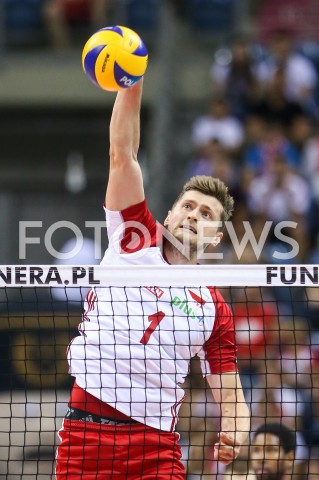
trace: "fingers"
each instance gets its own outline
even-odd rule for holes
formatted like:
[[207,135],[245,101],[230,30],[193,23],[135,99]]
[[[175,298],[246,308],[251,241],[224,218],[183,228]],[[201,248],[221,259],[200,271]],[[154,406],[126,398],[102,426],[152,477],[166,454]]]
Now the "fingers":
[[214,459],[226,465],[232,462],[239,455],[240,449],[240,443],[235,440],[233,436],[222,431],[219,435],[219,439],[220,441],[215,444],[214,449]]
[[122,90],[119,91],[128,95],[136,95],[136,92],[139,93],[143,90],[144,77],[141,77],[134,85],[128,88],[126,88]]
[[239,454],[240,450],[240,446],[234,446],[222,445],[218,443],[214,445],[214,460],[218,461],[226,465],[230,463],[236,459]]
[[230,434],[225,432],[221,432],[219,435],[219,440],[221,444],[229,445],[234,446],[240,446],[240,442],[237,440],[236,439],[233,434]]

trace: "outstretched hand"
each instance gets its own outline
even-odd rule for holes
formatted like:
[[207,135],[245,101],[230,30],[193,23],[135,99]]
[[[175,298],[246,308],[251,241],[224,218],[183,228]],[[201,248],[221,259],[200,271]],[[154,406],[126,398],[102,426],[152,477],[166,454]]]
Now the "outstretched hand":
[[237,458],[239,454],[241,445],[239,441],[235,440],[234,435],[229,433],[221,432],[219,435],[219,440],[214,446],[214,459],[226,465],[230,463]]

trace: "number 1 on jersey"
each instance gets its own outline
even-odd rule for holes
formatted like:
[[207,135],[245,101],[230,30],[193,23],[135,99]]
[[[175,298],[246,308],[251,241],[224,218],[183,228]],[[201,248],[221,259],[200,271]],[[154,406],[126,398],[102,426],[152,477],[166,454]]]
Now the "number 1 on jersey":
[[148,343],[148,342],[152,333],[153,333],[158,326],[161,321],[165,316],[165,312],[160,311],[148,316],[148,320],[151,322],[149,326],[146,330],[143,336],[139,342],[145,345]]

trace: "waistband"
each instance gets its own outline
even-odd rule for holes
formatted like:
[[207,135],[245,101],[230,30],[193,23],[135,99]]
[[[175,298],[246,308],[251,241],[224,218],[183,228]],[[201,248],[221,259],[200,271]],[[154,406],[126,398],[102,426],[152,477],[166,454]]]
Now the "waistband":
[[136,424],[140,423],[132,419],[128,421],[118,420],[106,417],[99,416],[79,409],[70,407],[67,411],[65,418],[69,420],[74,420],[78,421],[91,422],[106,425],[124,425]]
[[81,410],[97,416],[105,417],[109,418],[123,422],[127,422],[131,421],[131,417],[124,414],[115,408],[104,402],[103,402],[98,398],[92,395],[77,385],[75,380],[71,393],[70,400],[68,406],[72,408]]

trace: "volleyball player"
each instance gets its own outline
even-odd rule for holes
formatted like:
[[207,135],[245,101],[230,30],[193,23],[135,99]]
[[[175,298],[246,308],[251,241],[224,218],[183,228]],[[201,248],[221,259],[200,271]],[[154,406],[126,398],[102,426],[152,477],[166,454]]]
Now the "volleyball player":
[[[184,394],[181,386],[187,374],[191,357],[200,356],[203,373],[221,409],[221,429],[218,441],[214,447],[214,457],[226,465],[237,456],[249,430],[249,415],[236,366],[236,352],[233,319],[229,308],[216,288],[212,287],[193,289],[191,278],[185,278],[185,289],[146,287],[136,288],[94,288],[87,295],[83,320],[79,328],[80,335],[74,338],[68,349],[69,372],[75,379],[68,410],[60,434],[61,442],[57,451],[56,475],[58,480],[67,479],[104,480],[108,479],[181,480],[186,477],[175,427]],[[166,241],[148,209],[144,194],[142,175],[137,159],[140,131],[140,109],[143,80],[134,86],[117,94],[110,124],[110,168],[105,203],[109,245],[101,264],[132,265],[167,265],[167,275],[170,275],[169,264],[197,264],[199,250],[218,244],[223,235],[215,225],[216,221],[229,219],[233,209],[233,201],[223,183],[210,177],[195,177],[188,182],[169,212],[164,224],[178,243]],[[190,246],[188,257],[180,246],[184,243]]]
[[250,464],[252,469],[256,476],[256,480],[291,480],[293,477],[293,469],[296,446],[296,436],[294,432],[283,424],[277,423],[267,423],[260,426],[254,433],[252,443],[250,450]]

